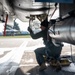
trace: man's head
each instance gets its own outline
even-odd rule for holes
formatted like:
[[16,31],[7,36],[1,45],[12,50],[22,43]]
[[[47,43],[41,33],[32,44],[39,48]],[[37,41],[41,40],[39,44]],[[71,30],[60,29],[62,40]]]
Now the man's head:
[[47,28],[48,28],[48,22],[47,18],[42,22],[41,23],[41,27],[39,27],[43,30]]

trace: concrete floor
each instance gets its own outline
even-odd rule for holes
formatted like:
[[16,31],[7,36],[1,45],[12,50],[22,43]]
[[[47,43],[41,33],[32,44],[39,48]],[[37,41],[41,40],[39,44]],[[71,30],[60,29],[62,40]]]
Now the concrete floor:
[[[34,52],[24,52],[24,54],[21,60],[20,65],[16,72],[15,75],[75,75],[75,72],[68,72],[68,71],[61,70],[57,72],[56,70],[56,68],[52,68],[51,66],[48,66],[47,69],[41,72],[39,72],[39,67],[36,61],[35,55]],[[74,60],[75,60],[75,58],[73,56]],[[74,62],[75,62],[75,61]]]
[[[75,75],[75,69],[75,65],[71,68],[69,69],[69,68],[71,65],[64,69],[69,70],[67,69],[71,70],[71,71],[67,71],[63,70],[64,67],[61,68],[63,69],[58,72],[56,72],[56,68],[52,68],[51,66],[48,66],[46,70],[42,72],[39,72],[39,67],[36,60],[34,52],[35,49],[43,46],[42,42],[43,44],[43,42],[39,40],[35,40],[27,39],[29,40],[25,39],[8,39],[10,40],[6,39],[0,39],[0,48],[1,46],[0,51],[1,51],[0,53],[0,59],[4,58],[6,56],[8,57],[3,61],[4,63],[3,62],[0,66],[0,73],[1,71],[0,75],[14,75],[15,72],[15,75]],[[71,49],[70,45],[67,45],[65,44],[62,50],[61,56],[64,55],[71,55]],[[75,46],[72,45],[72,55],[74,56],[73,58],[75,64],[75,47]],[[22,49],[24,51],[23,54],[23,56],[21,53]],[[20,54],[21,55],[22,55],[22,58],[18,58]],[[21,59],[20,63],[19,64],[17,60],[19,59],[19,60]],[[11,58],[11,55],[14,51],[14,56],[13,54]],[[16,49],[12,47],[17,47]],[[1,54],[2,50],[3,52],[3,54]],[[10,57],[6,55],[8,55],[9,55],[10,53]],[[28,41],[27,43],[26,45],[26,41]],[[6,62],[4,62],[6,60],[8,61]],[[11,48],[8,49],[8,47],[9,47]],[[1,64],[2,61],[1,61],[0,61]],[[74,69],[74,72],[71,72],[73,71]],[[8,72],[8,74],[5,73]],[[7,47],[7,50],[4,49],[6,49]],[[2,47],[3,49],[1,49]],[[9,62],[8,60],[9,58]],[[71,61],[71,58],[70,59]],[[18,63],[15,63],[16,62]]]

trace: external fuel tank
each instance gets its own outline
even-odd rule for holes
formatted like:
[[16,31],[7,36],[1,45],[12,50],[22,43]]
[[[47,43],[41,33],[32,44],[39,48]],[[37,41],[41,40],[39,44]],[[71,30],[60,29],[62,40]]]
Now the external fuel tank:
[[68,43],[73,44],[75,45],[75,17],[71,17],[66,19],[65,19],[59,22],[55,22],[57,23],[55,24],[49,28],[48,32],[49,31],[50,38],[51,37],[59,41]]

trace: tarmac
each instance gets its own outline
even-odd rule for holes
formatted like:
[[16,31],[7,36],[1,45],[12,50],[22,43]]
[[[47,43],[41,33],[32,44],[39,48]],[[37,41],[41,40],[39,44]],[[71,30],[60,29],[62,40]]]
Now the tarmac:
[[[34,44],[33,43],[31,47],[29,46],[29,44],[27,45],[28,48],[25,48],[28,49],[28,50],[25,50],[20,63],[19,67],[15,73],[15,75],[75,75],[75,68],[74,67],[75,67],[75,51],[74,51],[75,50],[75,47],[74,46],[72,46],[73,49],[72,50],[73,50],[73,56],[71,56],[71,52],[70,52],[70,45],[67,45],[65,44],[65,47],[64,46],[62,51],[61,56],[64,56],[67,55],[68,56],[69,55],[70,57],[68,59],[72,61],[72,63],[69,66],[65,66],[64,67],[62,66],[62,69],[58,71],[56,71],[56,68],[54,68],[49,65],[48,65],[47,69],[43,71],[41,71],[41,72],[39,71],[39,66],[36,60],[35,53],[34,53],[34,49],[36,49],[36,46],[35,47],[33,47]],[[29,49],[32,49],[32,50],[29,50]],[[30,41],[31,42],[31,41]],[[30,48],[29,48],[30,47]],[[32,47],[32,48],[31,47]],[[72,58],[71,58],[72,57]],[[72,60],[73,59],[73,60]]]
[[[75,68],[74,67],[75,67],[75,65],[73,65],[72,68],[71,65],[70,66],[62,67],[62,69],[58,71],[56,71],[56,68],[53,68],[50,66],[48,66],[46,70],[42,71],[41,72],[39,71],[39,65],[37,63],[34,52],[24,52],[24,54],[21,60],[19,68],[17,70],[15,74],[15,75],[75,75]],[[73,58],[75,58],[74,56]],[[68,69],[66,70],[66,69]],[[67,71],[68,70],[68,71]],[[74,71],[73,70],[74,70]],[[72,72],[73,71],[73,72]]]
[[[2,41],[1,47],[5,47],[4,48],[0,48],[0,52],[1,53],[2,50],[4,52],[2,52],[3,54],[0,54],[0,58],[0,60],[6,56],[7,56],[7,57],[9,61],[8,60],[7,62],[2,64],[1,66],[0,64],[0,72],[3,71],[2,74],[0,74],[1,75],[75,75],[75,47],[73,44],[72,46],[70,45],[65,43],[63,48],[62,51],[61,56],[66,56],[64,55],[69,56],[67,55],[71,56],[67,58],[67,59],[71,60],[71,64],[69,66],[65,66],[63,67],[62,65],[62,69],[58,71],[56,71],[56,68],[51,67],[48,63],[48,65],[47,69],[43,71],[40,72],[39,70],[39,66],[36,60],[36,59],[35,55],[34,50],[40,47],[44,47],[43,42],[42,40],[41,42],[41,39],[36,40],[28,39],[29,40],[25,39],[26,40],[22,39],[16,39],[18,40],[14,39],[12,40],[12,38],[9,42],[7,41],[8,39],[3,40],[5,39],[2,40],[4,41],[0,40]],[[13,55],[10,59],[10,61],[9,58],[7,55],[11,54],[10,55],[10,57],[12,53],[14,53],[14,58]],[[7,42],[8,43],[8,46],[9,47],[9,46],[10,44],[10,47],[12,48],[6,48]],[[5,60],[1,61],[0,62],[0,63],[5,61],[6,60],[7,60],[6,58]],[[21,59],[20,61],[18,58],[18,57]],[[8,71],[8,74],[5,73]],[[28,41],[27,43],[26,45],[26,41]],[[18,55],[22,55],[22,57],[20,56]],[[3,70],[1,69],[5,69],[5,71]],[[12,43],[11,45],[10,42],[11,40],[11,44]],[[12,42],[12,41],[16,41],[14,42]],[[17,43],[19,41],[21,42]],[[17,51],[18,49],[18,53]],[[23,55],[21,54],[23,53]],[[16,47],[18,48],[15,48]],[[71,48],[72,47],[72,50]],[[21,52],[22,50],[22,53]],[[15,62],[17,63],[14,63]]]

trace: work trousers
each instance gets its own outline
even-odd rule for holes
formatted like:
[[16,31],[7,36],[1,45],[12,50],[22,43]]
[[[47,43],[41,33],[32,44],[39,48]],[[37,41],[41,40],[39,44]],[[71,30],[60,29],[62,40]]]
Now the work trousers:
[[[60,47],[56,47],[54,51],[52,50],[47,50],[49,49],[45,47],[37,48],[35,51],[36,59],[39,65],[41,65],[41,64],[46,62],[44,56],[47,56],[47,58],[53,58],[57,60],[61,59],[60,58],[60,56],[62,48],[60,45]],[[54,49],[54,48],[53,47],[53,49]]]

